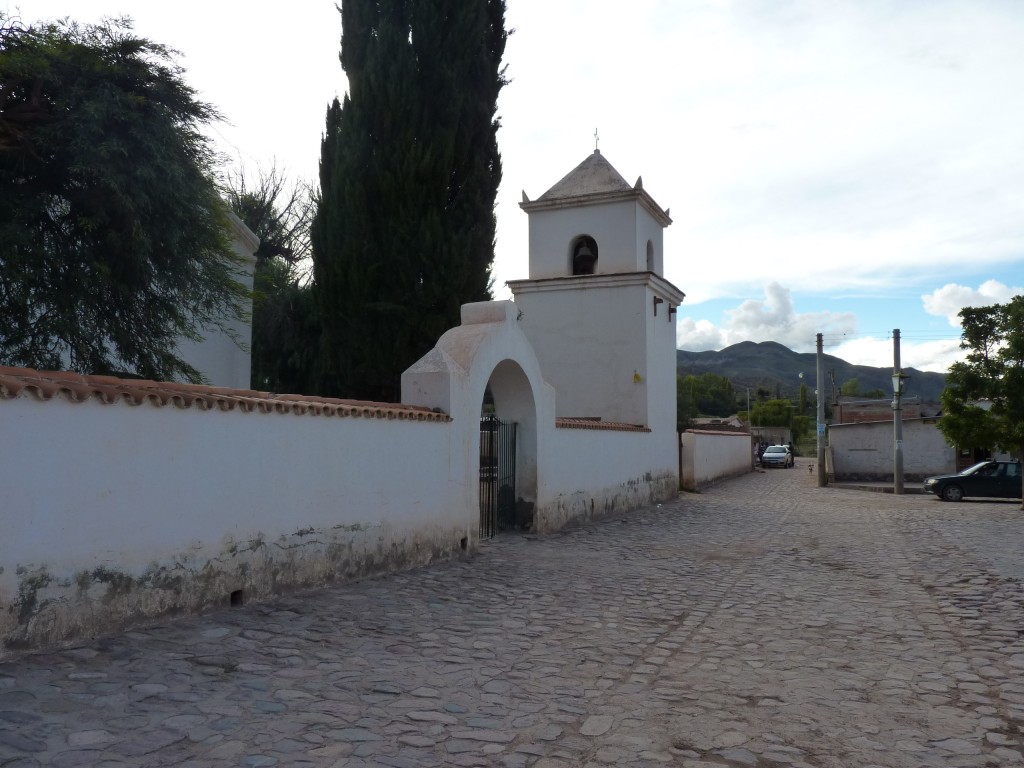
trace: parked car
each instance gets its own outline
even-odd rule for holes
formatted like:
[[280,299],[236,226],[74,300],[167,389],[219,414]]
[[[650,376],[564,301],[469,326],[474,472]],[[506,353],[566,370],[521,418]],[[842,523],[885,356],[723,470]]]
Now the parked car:
[[761,463],[762,467],[776,466],[785,468],[794,466],[795,462],[793,455],[788,446],[784,445],[773,445],[766,447],[761,456]]
[[1020,499],[1022,494],[1022,472],[1020,462],[987,460],[976,464],[956,474],[936,476],[926,478],[923,488],[925,492],[935,494],[940,500],[951,501],[959,501],[966,497],[991,497]]

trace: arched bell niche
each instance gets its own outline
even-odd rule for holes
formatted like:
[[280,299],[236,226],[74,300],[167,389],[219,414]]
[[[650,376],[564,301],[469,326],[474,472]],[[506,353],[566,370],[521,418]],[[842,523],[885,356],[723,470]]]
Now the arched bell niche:
[[583,275],[590,275],[595,273],[598,259],[598,247],[595,239],[588,235],[582,235],[574,239],[571,250],[571,272],[572,276]]

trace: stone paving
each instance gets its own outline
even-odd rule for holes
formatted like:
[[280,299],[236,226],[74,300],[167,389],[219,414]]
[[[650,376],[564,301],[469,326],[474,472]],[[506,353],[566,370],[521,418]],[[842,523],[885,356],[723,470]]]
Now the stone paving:
[[175,622],[55,651],[0,661],[0,766],[495,766],[545,768],[628,766],[846,768],[853,766],[1024,766],[1024,518],[1016,502],[943,503],[929,496],[899,496],[817,487],[804,459],[796,469],[757,472],[657,508],[549,536],[502,536],[466,559]]

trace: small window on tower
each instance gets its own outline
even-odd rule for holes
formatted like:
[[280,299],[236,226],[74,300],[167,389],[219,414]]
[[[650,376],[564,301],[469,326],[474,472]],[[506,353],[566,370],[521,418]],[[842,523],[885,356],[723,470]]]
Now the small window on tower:
[[596,242],[591,236],[582,236],[575,241],[572,251],[572,275],[590,275],[595,273],[598,256],[598,251]]

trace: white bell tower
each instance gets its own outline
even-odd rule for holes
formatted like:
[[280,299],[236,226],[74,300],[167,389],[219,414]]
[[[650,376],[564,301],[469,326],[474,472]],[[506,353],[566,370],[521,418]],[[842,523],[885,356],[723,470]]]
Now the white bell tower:
[[529,216],[529,279],[508,282],[519,310],[521,327],[535,349],[545,378],[556,389],[556,416],[641,425],[658,431],[675,428],[676,396],[676,310],[685,294],[663,277],[663,232],[672,220],[643,188],[641,178],[632,187],[597,150],[534,202],[523,193],[521,207]]

